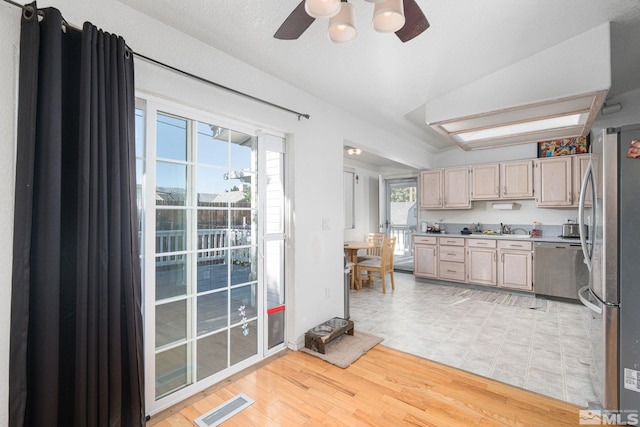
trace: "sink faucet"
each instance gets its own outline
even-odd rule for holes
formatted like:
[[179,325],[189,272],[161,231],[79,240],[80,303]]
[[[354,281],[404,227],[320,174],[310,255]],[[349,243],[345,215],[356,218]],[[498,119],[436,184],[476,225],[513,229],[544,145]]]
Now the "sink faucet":
[[508,225],[501,223],[500,222],[501,229],[500,233],[503,234],[511,234],[511,227]]

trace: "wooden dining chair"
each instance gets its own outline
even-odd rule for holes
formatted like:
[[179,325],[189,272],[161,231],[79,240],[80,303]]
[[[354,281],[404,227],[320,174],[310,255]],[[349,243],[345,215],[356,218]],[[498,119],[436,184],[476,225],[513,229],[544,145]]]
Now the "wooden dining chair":
[[[389,273],[392,289],[395,289],[394,274],[393,267],[396,238],[385,238],[382,245],[381,256],[378,258],[372,258],[356,264],[356,280],[358,288],[361,289],[362,285],[362,272],[366,270],[368,274],[375,272],[380,274],[382,286],[382,292],[386,294],[386,283],[385,276]],[[373,284],[371,280],[369,284]]]
[[385,237],[385,233],[368,233],[367,238],[367,242],[375,245],[374,247],[366,249],[364,254],[358,256],[358,262],[360,262],[374,258],[382,256],[382,245]]

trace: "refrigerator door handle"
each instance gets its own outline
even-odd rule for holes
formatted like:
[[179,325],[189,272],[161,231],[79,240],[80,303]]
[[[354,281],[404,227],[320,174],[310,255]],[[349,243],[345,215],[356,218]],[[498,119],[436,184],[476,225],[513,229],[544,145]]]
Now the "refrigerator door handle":
[[[591,159],[585,171],[585,173],[582,182],[579,200],[578,211],[579,232],[582,249],[585,262],[590,272],[592,271],[592,255],[587,245],[586,236],[586,226],[584,222],[585,199],[585,195],[588,184],[590,180],[592,185],[592,191],[595,187],[595,184],[593,174],[593,165]],[[595,206],[596,200],[594,196],[592,202]],[[592,215],[592,217],[595,213],[595,209]],[[592,233],[596,231],[593,229]]]
[[597,306],[597,305],[588,300],[588,298],[584,296],[584,294],[589,293],[589,286],[585,286],[581,288],[580,288],[578,292],[578,295],[580,300],[582,304],[594,312],[598,314],[602,314],[602,308]]

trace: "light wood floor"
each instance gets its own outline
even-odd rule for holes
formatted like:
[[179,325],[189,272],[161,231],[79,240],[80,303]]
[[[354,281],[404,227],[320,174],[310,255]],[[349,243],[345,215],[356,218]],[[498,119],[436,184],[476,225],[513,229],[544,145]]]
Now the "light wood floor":
[[256,402],[226,422],[222,426],[387,426],[408,425],[431,426],[579,426],[578,413],[580,407],[398,351],[379,344],[347,369],[341,369],[303,352],[286,351],[255,368],[244,372],[184,403],[154,416],[146,425],[160,427],[193,426],[193,420],[240,393],[244,393]]

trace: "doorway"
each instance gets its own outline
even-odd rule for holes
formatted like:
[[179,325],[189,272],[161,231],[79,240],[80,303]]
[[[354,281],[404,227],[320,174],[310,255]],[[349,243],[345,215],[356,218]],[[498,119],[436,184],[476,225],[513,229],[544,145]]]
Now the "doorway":
[[388,237],[396,237],[396,245],[394,255],[394,269],[402,271],[413,271],[413,234],[416,230],[417,224],[417,178],[387,179],[385,189],[385,232]]

